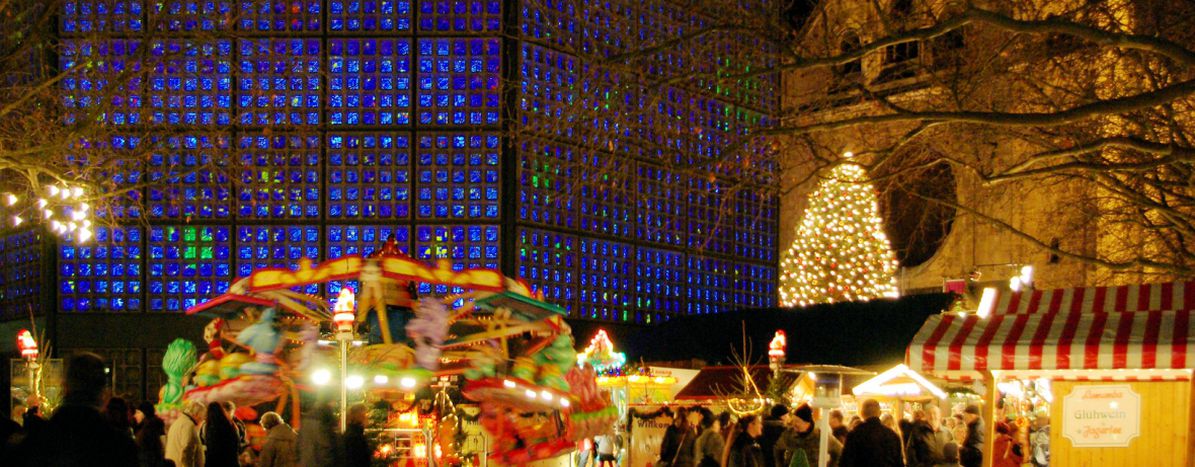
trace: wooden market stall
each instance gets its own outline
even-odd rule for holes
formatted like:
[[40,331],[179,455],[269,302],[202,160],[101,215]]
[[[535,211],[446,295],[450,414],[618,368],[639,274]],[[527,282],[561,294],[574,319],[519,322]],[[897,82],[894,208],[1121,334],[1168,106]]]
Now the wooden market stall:
[[1186,466],[1195,461],[1192,373],[1195,363],[1195,281],[1190,282],[1126,286],[997,292],[990,315],[947,313],[929,317],[907,350],[907,364],[912,369],[952,380],[976,380],[987,401],[984,413],[991,441],[997,393],[1011,381],[1033,393],[1021,406],[1050,417],[1050,466],[1125,465]]
[[856,400],[873,398],[891,408],[893,416],[899,419],[903,416],[905,403],[922,404],[932,404],[947,398],[946,392],[924,377],[903,364],[900,364],[853,387],[851,392]]

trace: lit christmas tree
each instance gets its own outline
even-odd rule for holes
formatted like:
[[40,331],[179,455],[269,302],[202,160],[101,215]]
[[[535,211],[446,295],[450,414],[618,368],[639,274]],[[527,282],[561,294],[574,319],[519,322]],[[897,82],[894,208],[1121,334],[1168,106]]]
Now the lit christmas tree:
[[898,295],[895,278],[898,265],[882,226],[876,194],[866,179],[865,171],[859,165],[847,163],[835,168],[810,196],[809,203],[792,245],[783,258],[779,288],[781,303],[785,306],[804,306],[809,304],[867,300],[880,297],[894,297]]

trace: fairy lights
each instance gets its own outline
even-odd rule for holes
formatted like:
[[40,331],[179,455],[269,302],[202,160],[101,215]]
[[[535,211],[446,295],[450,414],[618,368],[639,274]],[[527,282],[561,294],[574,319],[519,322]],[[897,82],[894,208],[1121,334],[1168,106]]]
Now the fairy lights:
[[[864,301],[875,298],[893,297],[898,294],[895,278],[898,265],[882,226],[876,195],[872,186],[866,182],[866,173],[860,165],[845,162],[835,168],[809,197],[809,204],[792,245],[783,260],[779,288],[781,303],[785,306],[802,306],[818,303],[830,303],[846,301]],[[843,156],[849,159],[853,155],[848,152]]]
[[599,330],[597,334],[592,338],[587,348],[582,352],[577,354],[578,362],[578,366],[587,363],[591,366],[598,372],[608,369],[621,367],[625,365],[626,359],[625,354],[621,352],[615,352],[613,345],[607,334],[604,330]]
[[53,184],[45,187],[45,197],[37,197],[33,202],[27,202],[27,198],[10,192],[0,193],[0,212],[6,220],[6,224],[12,227],[22,226],[29,218],[36,218],[40,215],[44,225],[55,234],[66,240],[81,244],[90,241],[94,235],[89,217],[91,213],[91,206],[84,200],[87,193],[86,189],[79,185]]

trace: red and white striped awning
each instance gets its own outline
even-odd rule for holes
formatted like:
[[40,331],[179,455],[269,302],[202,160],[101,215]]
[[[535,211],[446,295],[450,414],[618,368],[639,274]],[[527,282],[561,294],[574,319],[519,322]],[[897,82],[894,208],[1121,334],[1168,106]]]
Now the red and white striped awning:
[[1128,313],[1043,313],[997,314],[985,319],[973,315],[943,314],[930,317],[914,338],[907,351],[906,362],[912,370],[939,375],[964,372],[999,370],[1101,370],[1124,369],[1195,369],[1195,321],[1190,310],[1172,311],[1144,311]]
[[1195,310],[1195,281],[1186,282],[1099,287],[1035,290],[1016,292],[1005,289],[998,289],[992,314],[1029,314],[1054,313],[1133,312],[1157,310]]

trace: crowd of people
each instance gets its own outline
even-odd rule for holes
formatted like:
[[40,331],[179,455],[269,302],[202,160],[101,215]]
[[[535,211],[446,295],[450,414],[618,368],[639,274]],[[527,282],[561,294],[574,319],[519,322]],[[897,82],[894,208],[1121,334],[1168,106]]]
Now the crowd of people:
[[231,402],[205,404],[188,400],[168,431],[151,402],[142,402],[134,407],[121,397],[105,397],[105,366],[101,358],[91,353],[81,353],[72,357],[67,364],[62,403],[49,419],[42,418],[37,402],[32,400],[21,416],[21,423],[7,418],[0,428],[0,456],[4,465],[21,466],[222,467],[369,466],[373,451],[364,433],[368,418],[365,405],[355,405],[349,410],[347,430],[337,434],[337,421],[330,407],[322,405],[311,411],[298,434],[275,411],[261,414],[260,424],[267,434],[259,452],[250,445],[245,424],[234,415],[236,408]]
[[[977,467],[983,465],[985,427],[978,405],[967,405],[960,413],[944,416],[940,407],[932,405],[912,413],[910,419],[896,419],[884,413],[878,401],[866,398],[859,405],[859,414],[846,421],[841,411],[836,409],[828,412],[828,465],[832,467]],[[748,414],[732,422],[727,411],[716,417],[707,407],[676,408],[672,424],[665,430],[655,467],[806,467],[819,465],[821,432],[814,422],[813,411],[807,404],[793,409],[777,404],[763,417]],[[1029,462],[1036,467],[1047,467],[1049,455],[1049,418],[1038,416],[1031,430],[1021,430],[1017,423],[998,422],[991,456],[994,467],[1020,467]]]

